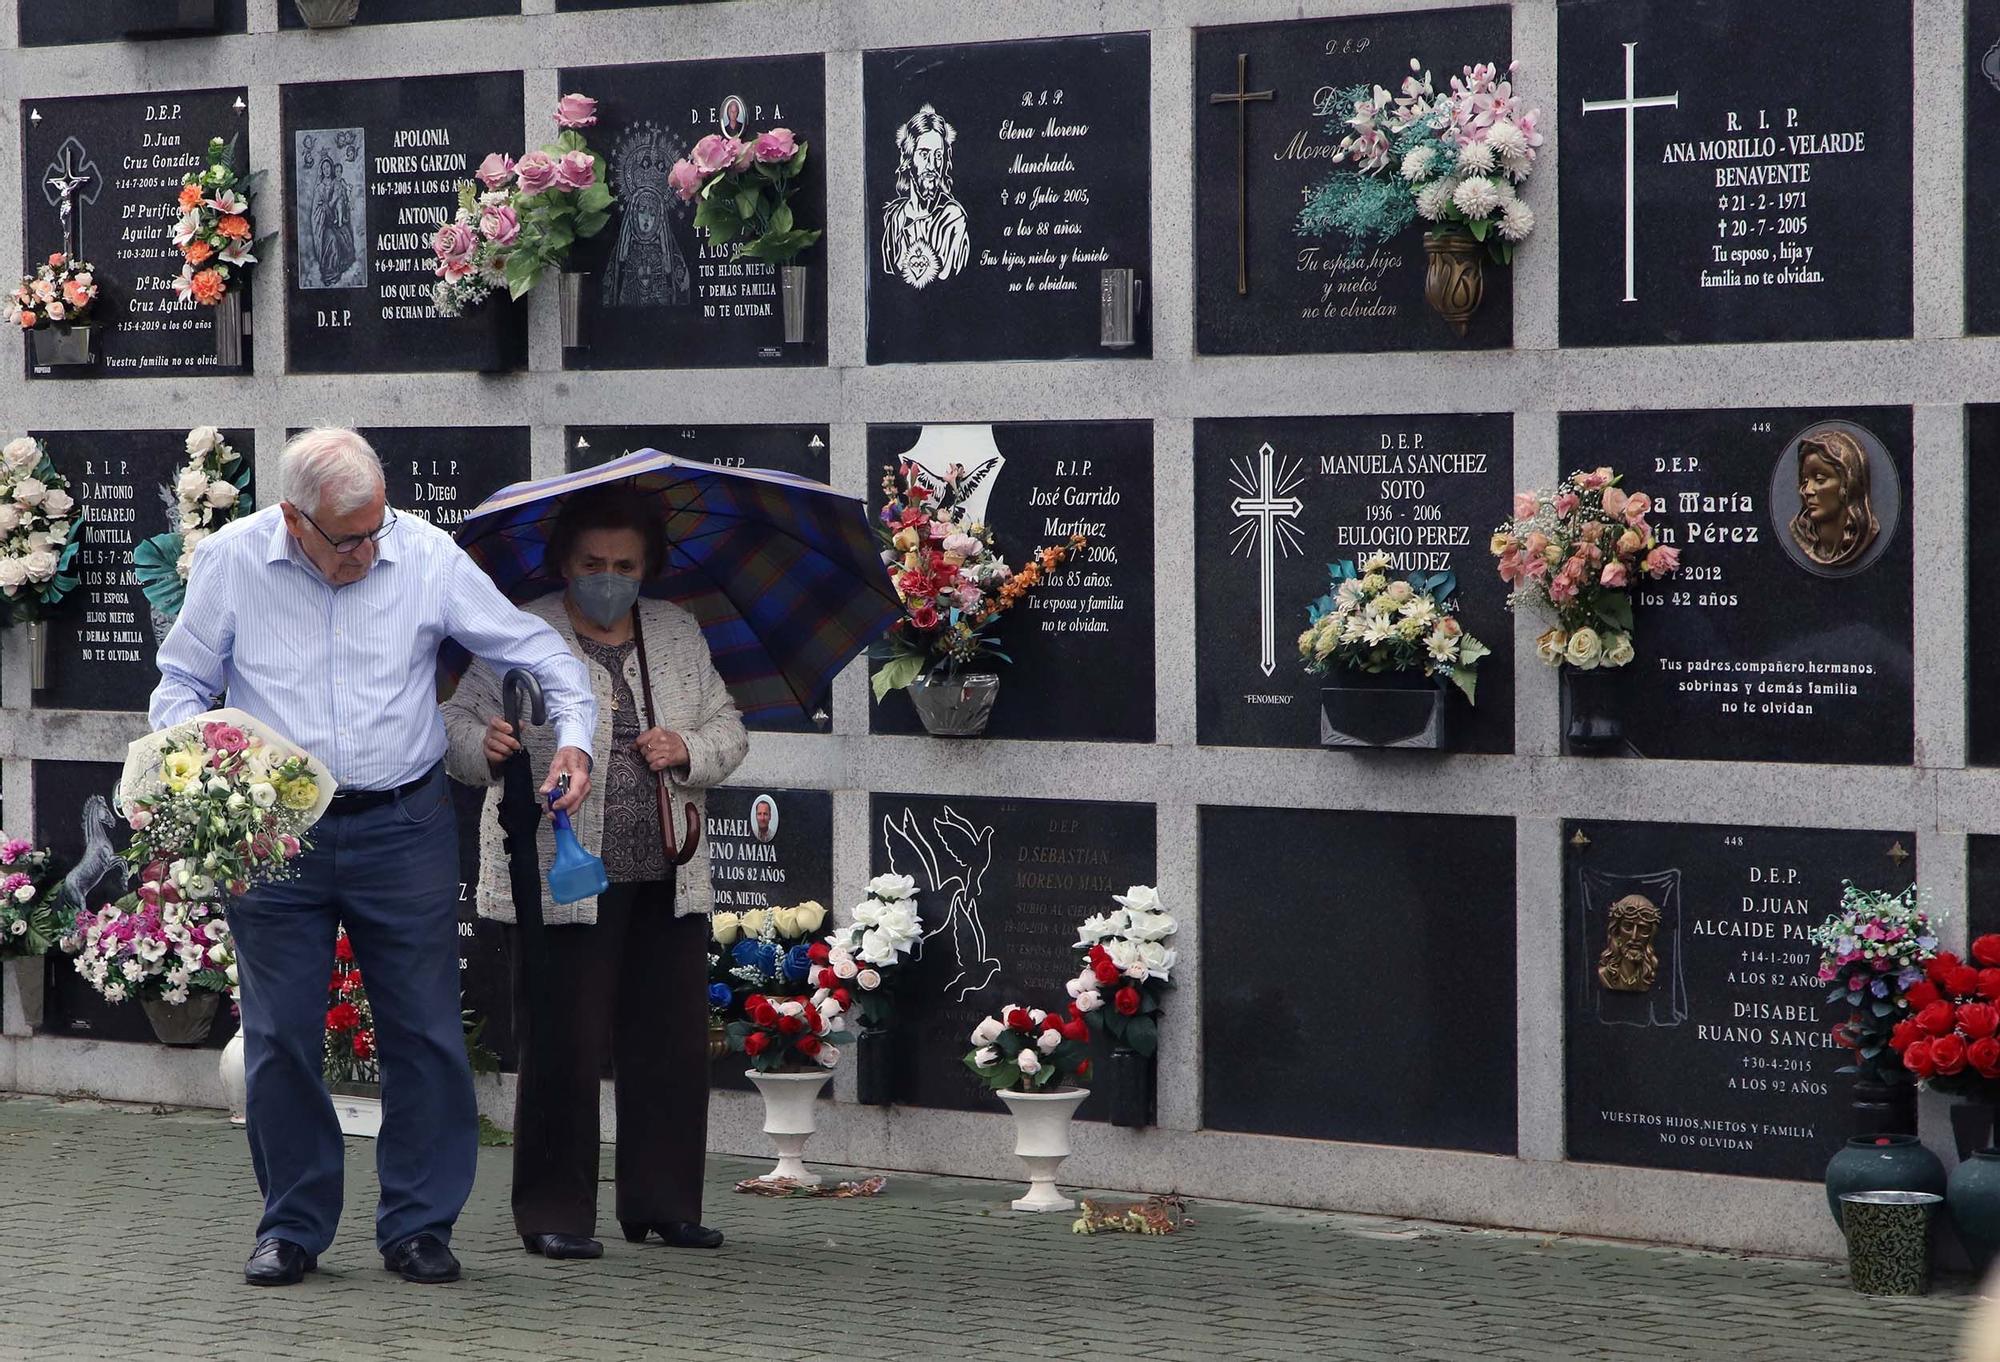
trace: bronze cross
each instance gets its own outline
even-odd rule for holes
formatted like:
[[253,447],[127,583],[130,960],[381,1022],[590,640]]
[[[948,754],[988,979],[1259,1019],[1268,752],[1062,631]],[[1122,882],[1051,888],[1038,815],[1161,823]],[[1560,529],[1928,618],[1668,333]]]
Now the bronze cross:
[[1234,92],[1214,93],[1208,97],[1211,105],[1235,103],[1238,109],[1238,272],[1237,289],[1239,296],[1247,295],[1247,103],[1254,101],[1270,101],[1275,97],[1271,90],[1253,92],[1247,90],[1247,53],[1238,53],[1236,57],[1237,83]]

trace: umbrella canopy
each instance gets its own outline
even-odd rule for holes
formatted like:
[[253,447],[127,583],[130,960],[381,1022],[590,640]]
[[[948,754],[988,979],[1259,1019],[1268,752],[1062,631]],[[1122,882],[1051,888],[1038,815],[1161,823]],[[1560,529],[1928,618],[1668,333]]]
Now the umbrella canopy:
[[510,598],[520,603],[563,587],[560,565],[546,562],[547,539],[567,498],[590,489],[619,484],[658,501],[669,546],[665,570],[644,584],[644,594],[680,603],[700,622],[715,665],[746,718],[810,717],[823,708],[834,677],[897,619],[902,609],[872,534],[865,502],[808,479],[778,471],[715,466],[646,449],[594,468],[504,488],[469,513],[458,532],[458,541]]

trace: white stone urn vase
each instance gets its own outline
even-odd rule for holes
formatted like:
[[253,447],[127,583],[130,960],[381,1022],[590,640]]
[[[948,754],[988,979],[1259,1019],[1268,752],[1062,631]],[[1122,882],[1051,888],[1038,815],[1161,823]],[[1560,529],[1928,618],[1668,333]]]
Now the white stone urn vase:
[[791,1180],[805,1186],[818,1186],[822,1179],[806,1167],[801,1157],[811,1136],[816,1130],[816,1099],[832,1075],[830,1069],[813,1072],[762,1072],[752,1069],[745,1074],[763,1095],[765,1114],[762,1130],[773,1138],[779,1157],[775,1167],[759,1181]]
[[222,1049],[219,1061],[220,1081],[227,1099],[232,1124],[241,1125],[246,1124],[247,1082],[245,1064],[245,1044],[244,1035],[239,1021],[239,1028]]
[[1025,1165],[1030,1182],[1026,1195],[1011,1202],[1013,1210],[1036,1212],[1073,1210],[1076,1201],[1062,1194],[1054,1181],[1058,1169],[1071,1152],[1070,1131],[1075,1109],[1090,1095],[1087,1088],[1032,1093],[1004,1090],[997,1093],[1013,1113],[1016,1135],[1015,1152]]

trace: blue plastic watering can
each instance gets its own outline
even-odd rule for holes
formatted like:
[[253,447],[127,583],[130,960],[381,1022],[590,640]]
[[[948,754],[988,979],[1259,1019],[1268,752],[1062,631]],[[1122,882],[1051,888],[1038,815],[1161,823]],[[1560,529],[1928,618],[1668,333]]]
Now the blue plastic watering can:
[[[567,812],[551,809],[556,850],[555,859],[547,874],[547,882],[554,902],[566,904],[604,894],[609,888],[608,875],[601,859],[584,848],[576,836]],[[569,789],[569,779],[565,773],[548,796],[551,806]]]

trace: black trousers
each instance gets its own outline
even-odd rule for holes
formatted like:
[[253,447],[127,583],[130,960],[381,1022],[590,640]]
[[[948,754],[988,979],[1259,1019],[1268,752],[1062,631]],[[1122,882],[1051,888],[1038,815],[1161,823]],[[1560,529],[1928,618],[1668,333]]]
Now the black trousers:
[[617,1220],[628,1223],[700,1222],[708,1104],[707,916],[675,917],[673,883],[614,884],[598,901],[596,926],[550,926],[544,933],[554,1015],[531,1015],[518,927],[509,931],[519,1057],[512,1203],[517,1230],[524,1235],[551,1233],[591,1236],[595,1234],[599,1145],[599,1082],[609,1059],[615,1075]]

